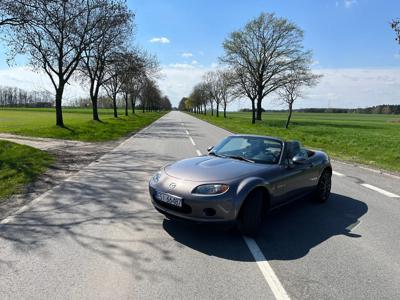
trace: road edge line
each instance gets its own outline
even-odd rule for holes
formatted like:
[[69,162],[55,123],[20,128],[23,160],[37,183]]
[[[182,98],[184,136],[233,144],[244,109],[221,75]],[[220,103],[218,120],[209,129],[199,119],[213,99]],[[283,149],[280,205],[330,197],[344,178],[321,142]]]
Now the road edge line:
[[290,300],[289,296],[270,265],[259,247],[254,239],[244,236],[242,236],[253,257],[271,290],[277,300]]

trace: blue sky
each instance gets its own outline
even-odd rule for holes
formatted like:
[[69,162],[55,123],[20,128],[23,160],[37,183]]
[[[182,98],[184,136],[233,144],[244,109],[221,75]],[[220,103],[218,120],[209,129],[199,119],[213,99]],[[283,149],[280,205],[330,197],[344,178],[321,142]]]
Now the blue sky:
[[[321,107],[328,106],[353,107],[387,103],[400,103],[400,47],[394,40],[394,34],[388,23],[395,17],[400,17],[400,1],[390,0],[301,0],[252,0],[240,1],[210,0],[194,1],[170,0],[136,0],[127,2],[136,15],[136,35],[134,43],[157,55],[163,68],[163,77],[159,81],[160,87],[176,104],[180,98],[188,94],[193,85],[200,80],[204,72],[213,69],[223,51],[222,42],[230,32],[243,26],[247,21],[263,12],[275,12],[278,16],[287,18],[294,22],[305,31],[305,48],[313,50],[315,63],[313,68],[324,76],[319,86],[307,92],[307,98],[298,102],[297,107]],[[18,85],[27,78],[18,80],[13,69],[9,69],[5,60],[6,49],[3,44],[0,48],[0,84],[14,82],[6,76],[15,77]],[[248,106],[244,99],[236,107]],[[24,65],[24,60],[20,59],[17,64]],[[36,87],[46,83],[42,79]],[[272,96],[268,101],[276,103]]]

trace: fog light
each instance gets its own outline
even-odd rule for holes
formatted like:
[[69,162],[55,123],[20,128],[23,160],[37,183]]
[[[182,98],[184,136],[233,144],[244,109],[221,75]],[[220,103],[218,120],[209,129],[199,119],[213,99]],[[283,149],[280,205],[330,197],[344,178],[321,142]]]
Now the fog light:
[[217,212],[213,209],[211,208],[207,208],[203,210],[204,214],[209,217],[211,217],[215,215],[216,213]]

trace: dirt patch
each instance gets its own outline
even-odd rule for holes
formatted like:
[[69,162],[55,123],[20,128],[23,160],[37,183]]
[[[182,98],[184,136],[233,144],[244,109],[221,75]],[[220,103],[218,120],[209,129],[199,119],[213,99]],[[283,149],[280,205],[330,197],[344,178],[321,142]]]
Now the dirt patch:
[[0,133],[0,139],[10,141],[16,143],[30,146],[42,150],[46,151],[54,155],[56,160],[54,164],[37,180],[33,183],[25,187],[24,191],[20,194],[16,194],[0,203],[0,219],[3,219],[42,194],[49,190],[94,161],[95,161],[121,143],[124,139],[116,141],[100,143],[90,143],[84,142],[42,138],[27,137],[9,134]]

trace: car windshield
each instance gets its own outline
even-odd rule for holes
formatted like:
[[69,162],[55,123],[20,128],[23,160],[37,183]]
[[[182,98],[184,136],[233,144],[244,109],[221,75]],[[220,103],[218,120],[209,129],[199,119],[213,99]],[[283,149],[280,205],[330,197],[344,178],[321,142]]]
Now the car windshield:
[[233,136],[225,139],[220,143],[214,147],[210,154],[213,155],[257,163],[272,164],[278,164],[282,149],[282,143],[278,141],[269,138],[248,136]]

